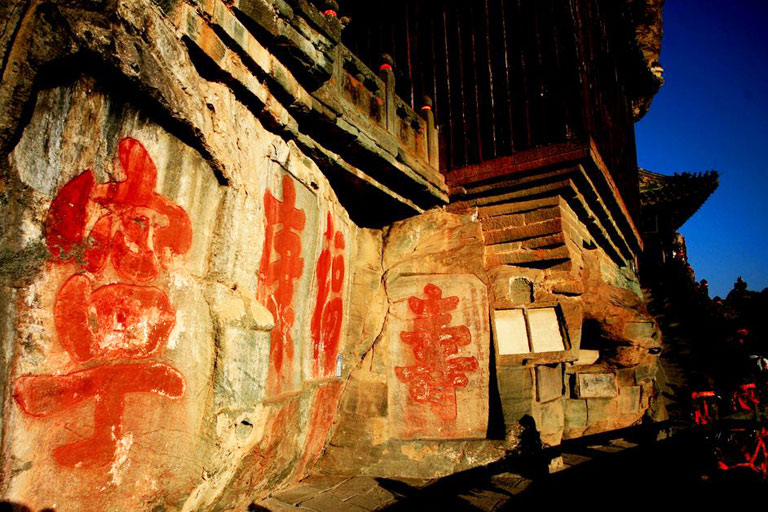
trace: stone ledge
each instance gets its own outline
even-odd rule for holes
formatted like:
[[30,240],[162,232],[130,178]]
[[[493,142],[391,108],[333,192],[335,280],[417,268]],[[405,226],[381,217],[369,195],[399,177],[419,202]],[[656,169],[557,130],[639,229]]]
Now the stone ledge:
[[451,190],[451,195],[457,204],[453,208],[457,209],[474,206],[502,208],[499,203],[520,202],[559,194],[566,199],[579,218],[617,260],[632,260],[642,248],[642,240],[610,174],[593,141],[573,142],[543,147],[457,170],[447,174],[446,178]]
[[[327,33],[329,25],[316,9],[303,0],[295,2],[301,9],[284,10],[271,16],[257,16],[253,11],[253,0],[236,2],[233,11],[220,0],[205,0],[198,9],[183,3],[176,8],[172,16],[180,32],[208,55],[216,66],[231,75],[262,103],[273,93],[278,101],[266,102],[275,112],[273,116],[283,120],[276,124],[289,130],[296,138],[300,123],[302,132],[312,131],[318,142],[359,171],[365,168],[364,182],[388,193],[391,198],[404,204],[413,214],[448,201],[447,189],[443,176],[432,165],[429,136],[438,137],[434,121],[422,118],[395,96],[386,85],[338,42],[338,37]],[[384,110],[395,119],[383,126],[374,113],[361,109],[346,92],[344,85],[355,84],[372,96],[381,95],[385,104],[391,102],[393,106]],[[246,64],[232,74],[228,51],[236,53]],[[356,81],[347,68],[349,62],[354,70],[368,77],[362,82]],[[273,31],[277,29],[277,37],[262,44],[257,37]],[[207,25],[211,30],[202,38],[200,25]],[[312,13],[320,14],[320,19],[313,19]],[[263,32],[254,28],[265,25]],[[308,68],[312,77],[305,76]],[[312,72],[318,65],[322,70]],[[251,21],[245,25],[240,19]]]

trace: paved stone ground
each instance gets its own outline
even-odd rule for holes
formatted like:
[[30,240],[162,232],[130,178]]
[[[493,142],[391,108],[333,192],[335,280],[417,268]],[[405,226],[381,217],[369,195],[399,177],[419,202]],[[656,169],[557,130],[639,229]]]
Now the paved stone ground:
[[[676,507],[711,509],[725,500],[739,506],[764,508],[768,498],[768,484],[752,472],[716,471],[705,439],[693,432],[681,432],[668,439],[648,442],[634,436],[600,436],[565,442],[560,452],[549,452],[542,458],[524,460],[513,457],[490,465],[434,480],[419,480],[372,477],[347,477],[311,476],[296,486],[275,493],[267,499],[250,505],[250,511],[287,511],[342,512],[431,510],[474,511],[526,510],[534,506],[580,505],[591,510],[609,510],[618,507],[665,509]],[[561,470],[549,474],[546,459],[553,459],[553,465],[560,463]]]

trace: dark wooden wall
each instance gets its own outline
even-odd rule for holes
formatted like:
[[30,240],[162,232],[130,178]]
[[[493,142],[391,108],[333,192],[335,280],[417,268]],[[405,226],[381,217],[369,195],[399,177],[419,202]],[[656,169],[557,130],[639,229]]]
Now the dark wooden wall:
[[343,35],[345,44],[374,70],[378,69],[382,52],[393,56],[399,96],[418,110],[425,93],[434,99],[436,116],[441,127],[441,169],[446,172],[548,144],[593,138],[628,204],[633,211],[638,202],[634,129],[626,86],[631,74],[627,67],[632,61],[632,32],[621,0],[392,0],[378,3],[348,0],[341,2],[341,14],[352,18]]

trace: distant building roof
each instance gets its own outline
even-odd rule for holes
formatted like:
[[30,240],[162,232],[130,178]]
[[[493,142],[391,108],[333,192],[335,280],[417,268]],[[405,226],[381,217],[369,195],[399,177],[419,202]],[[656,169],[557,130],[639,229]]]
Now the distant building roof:
[[643,218],[654,217],[664,218],[665,224],[674,231],[680,228],[703,204],[719,185],[719,175],[717,171],[709,171],[702,173],[676,173],[672,175],[664,175],[640,169],[639,173],[641,206]]

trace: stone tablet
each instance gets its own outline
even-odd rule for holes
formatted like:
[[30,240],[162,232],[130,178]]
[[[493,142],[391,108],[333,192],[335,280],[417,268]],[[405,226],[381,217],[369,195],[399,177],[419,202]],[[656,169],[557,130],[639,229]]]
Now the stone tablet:
[[488,381],[489,341],[488,307],[486,286],[472,274],[455,275],[424,275],[399,277],[390,283],[388,290],[391,306],[388,321],[388,340],[389,352],[388,391],[390,430],[392,437],[402,439],[435,439],[484,438],[486,434],[488,411]]
[[563,372],[561,364],[553,367],[545,366],[536,366],[536,387],[537,401],[542,402],[547,402],[563,396]]
[[533,352],[556,352],[566,350],[555,308],[537,308],[528,310],[528,314],[532,340]]
[[617,385],[615,375],[607,373],[594,373],[590,374],[578,374],[579,398],[608,398],[617,396]]
[[496,310],[494,313],[494,323],[498,346],[500,355],[513,355],[530,353],[527,330],[525,323],[524,313],[522,309],[510,309],[506,310]]

